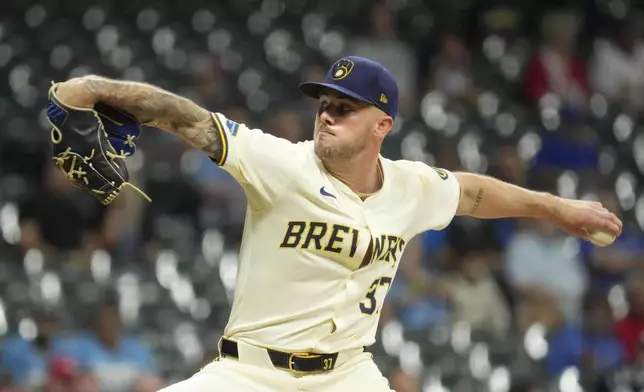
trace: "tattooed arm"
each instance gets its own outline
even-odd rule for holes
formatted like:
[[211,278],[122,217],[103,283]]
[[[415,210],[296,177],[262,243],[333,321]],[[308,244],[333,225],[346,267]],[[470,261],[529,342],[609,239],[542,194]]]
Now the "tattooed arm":
[[97,76],[88,76],[72,79],[58,84],[56,90],[60,100],[68,105],[85,108],[92,108],[97,101],[122,109],[136,117],[139,122],[145,125],[158,128],[178,135],[195,147],[203,150],[215,159],[221,158],[222,150],[222,142],[219,132],[215,127],[211,118],[210,112],[187,99],[155,86],[148,84],[135,82],[114,80]]
[[547,218],[557,213],[557,209],[561,207],[560,198],[547,193],[536,192],[507,183],[494,178],[477,174],[459,172],[455,174],[461,187],[461,196],[456,215],[467,215],[479,218],[527,217],[534,218]]
[[599,231],[618,236],[622,229],[622,222],[598,202],[566,199],[548,193],[531,191],[487,176],[470,173],[455,173],[461,188],[461,195],[456,215],[467,215],[479,218],[542,218],[548,220],[569,234],[588,239],[590,234],[595,231]]

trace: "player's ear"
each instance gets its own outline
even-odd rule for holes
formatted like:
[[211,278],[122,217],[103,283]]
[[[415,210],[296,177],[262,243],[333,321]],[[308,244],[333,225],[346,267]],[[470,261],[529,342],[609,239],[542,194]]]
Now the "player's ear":
[[382,139],[390,132],[393,127],[393,119],[389,116],[383,116],[379,119],[376,130],[376,135],[380,137]]

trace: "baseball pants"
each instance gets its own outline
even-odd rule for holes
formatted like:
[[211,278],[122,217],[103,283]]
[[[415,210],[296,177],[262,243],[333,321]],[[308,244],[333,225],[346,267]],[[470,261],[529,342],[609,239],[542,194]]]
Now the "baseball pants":
[[363,352],[339,353],[335,369],[327,373],[305,374],[299,374],[276,368],[272,363],[265,349],[238,342],[239,348],[239,359],[227,358],[222,358],[209,364],[191,378],[163,389],[159,392],[210,392],[214,391],[229,392],[354,392],[358,391],[381,392],[395,392],[390,389],[388,381],[382,374],[374,362],[370,353]]

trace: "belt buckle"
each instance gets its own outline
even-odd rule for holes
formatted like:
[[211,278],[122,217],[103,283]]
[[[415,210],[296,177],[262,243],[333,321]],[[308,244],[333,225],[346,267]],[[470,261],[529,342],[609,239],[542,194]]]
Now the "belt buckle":
[[318,354],[304,353],[290,353],[288,359],[288,369],[293,372],[308,373],[308,371],[295,369],[293,367],[294,363],[295,365],[293,358],[298,357],[303,359],[318,358],[322,356],[323,355]]
[[296,355],[297,357],[297,354],[295,353],[290,353],[288,359],[288,369],[291,371],[296,372],[300,371],[293,368],[294,362],[293,360]]

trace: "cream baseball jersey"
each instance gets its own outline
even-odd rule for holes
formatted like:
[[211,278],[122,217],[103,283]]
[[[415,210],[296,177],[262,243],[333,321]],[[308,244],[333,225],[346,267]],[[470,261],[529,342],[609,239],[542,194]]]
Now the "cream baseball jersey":
[[417,234],[430,229],[438,230],[447,226],[454,216],[460,196],[460,187],[454,176],[446,170],[432,168],[422,163],[402,160],[394,161],[379,157],[384,177],[383,186],[377,193],[363,201],[344,184],[329,174],[314,152],[313,141],[293,143],[231,121],[219,113],[213,113],[213,120],[224,140],[223,155],[216,163],[230,173],[246,191],[248,204],[231,315],[224,333],[228,338],[282,351],[328,353],[370,345],[374,342],[381,308],[387,292],[395,276],[405,245]]

